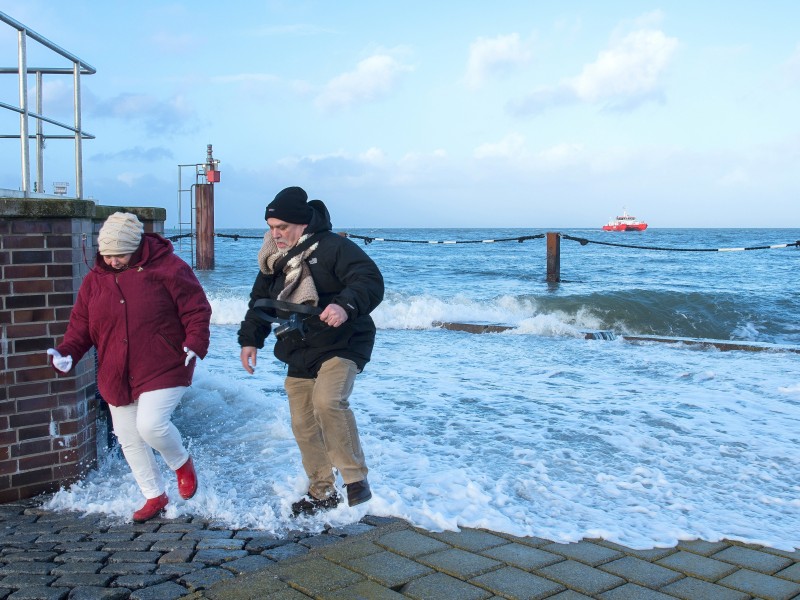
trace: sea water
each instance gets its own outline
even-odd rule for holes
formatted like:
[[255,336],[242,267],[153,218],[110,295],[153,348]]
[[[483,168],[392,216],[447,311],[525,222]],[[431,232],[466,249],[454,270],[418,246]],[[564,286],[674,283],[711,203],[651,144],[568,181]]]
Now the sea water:
[[[436,531],[475,527],[565,542],[596,536],[636,548],[673,545],[680,540],[725,538],[790,550],[800,547],[800,302],[797,285],[800,248],[709,251],[788,244],[800,240],[800,229],[650,229],[644,232],[561,231],[560,283],[547,283],[545,230],[419,229],[347,230],[382,269],[386,284],[385,300],[373,314],[378,330],[372,361],[358,378],[351,398],[369,467],[374,499],[353,509],[344,505],[323,515],[293,519],[289,505],[308,489],[291,428],[283,384],[286,368],[271,355],[273,337],[259,353],[255,375],[246,374],[240,363],[236,331],[246,309],[264,229],[220,231],[215,243],[215,270],[197,272],[213,308],[210,351],[174,416],[197,465],[201,487],[193,500],[181,501],[171,472],[162,463],[171,501],[166,516],[199,515],[230,527],[263,529],[278,534],[297,528],[312,530],[354,522],[366,513],[405,518],[417,526]],[[120,452],[102,441],[98,468],[51,499],[49,508],[96,511],[127,518],[143,501]],[[479,334],[443,329],[439,322],[505,325],[503,332]],[[687,338],[750,344],[759,351],[727,350],[688,342]],[[613,331],[616,339],[586,339],[586,330]],[[191,244],[181,237],[175,249],[191,264]],[[675,340],[636,342],[625,337],[654,336]]]

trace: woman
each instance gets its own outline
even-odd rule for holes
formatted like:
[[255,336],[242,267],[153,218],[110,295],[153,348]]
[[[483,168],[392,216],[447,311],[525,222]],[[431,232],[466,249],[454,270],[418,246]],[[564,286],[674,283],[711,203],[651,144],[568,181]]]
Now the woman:
[[172,243],[157,234],[143,233],[143,226],[134,214],[118,212],[109,216],[99,231],[96,264],[82,281],[62,344],[47,351],[55,368],[66,374],[93,345],[97,352],[97,386],[102,397],[109,405],[114,430],[129,466],[147,502],[133,514],[133,521],[141,523],[163,513],[168,501],[164,483],[152,449],[159,452],[170,469],[176,471],[179,495],[187,500],[197,491],[197,478],[192,459],[182,443],[181,434],[169,419],[192,380],[196,357],[204,358],[208,350],[211,309],[201,285],[188,265],[174,253]]

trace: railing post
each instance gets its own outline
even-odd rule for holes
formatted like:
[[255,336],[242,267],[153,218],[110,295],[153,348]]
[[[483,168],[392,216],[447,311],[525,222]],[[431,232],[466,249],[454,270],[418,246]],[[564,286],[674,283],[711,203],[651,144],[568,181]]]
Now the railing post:
[[548,283],[553,282],[560,282],[560,234],[556,232],[548,232],[546,235],[546,240],[547,254],[546,258],[547,268],[547,275],[546,280]]

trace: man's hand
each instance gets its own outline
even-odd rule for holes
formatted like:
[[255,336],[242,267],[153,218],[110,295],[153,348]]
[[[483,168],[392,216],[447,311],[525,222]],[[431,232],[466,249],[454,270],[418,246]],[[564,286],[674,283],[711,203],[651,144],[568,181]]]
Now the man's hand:
[[243,367],[249,374],[253,374],[257,363],[257,347],[243,346],[241,350],[240,359]]
[[319,315],[319,319],[323,322],[332,327],[338,327],[348,320],[348,315],[344,308],[337,304],[332,303],[327,305],[323,312]]

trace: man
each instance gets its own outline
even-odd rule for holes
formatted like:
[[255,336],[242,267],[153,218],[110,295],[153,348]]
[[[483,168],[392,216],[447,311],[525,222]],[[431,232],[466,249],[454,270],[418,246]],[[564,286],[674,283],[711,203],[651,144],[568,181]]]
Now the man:
[[383,300],[384,284],[379,268],[362,249],[350,240],[332,232],[329,213],[321,200],[309,200],[301,187],[290,187],[281,191],[267,207],[265,216],[269,229],[258,256],[259,272],[252,289],[249,308],[238,333],[242,365],[251,375],[256,367],[257,349],[262,348],[271,328],[260,307],[266,301],[274,302],[268,310],[279,322],[291,315],[286,310],[297,304],[320,307],[318,317],[296,312],[303,319],[302,328],[284,333],[282,324],[276,331],[275,356],[288,365],[285,387],[288,397],[293,431],[309,481],[308,493],[291,506],[294,516],[335,508],[341,500],[336,490],[334,468],[340,473],[346,487],[349,507],[371,499],[366,465],[354,416],[348,402],[356,376],[370,360],[376,329],[370,314]]

